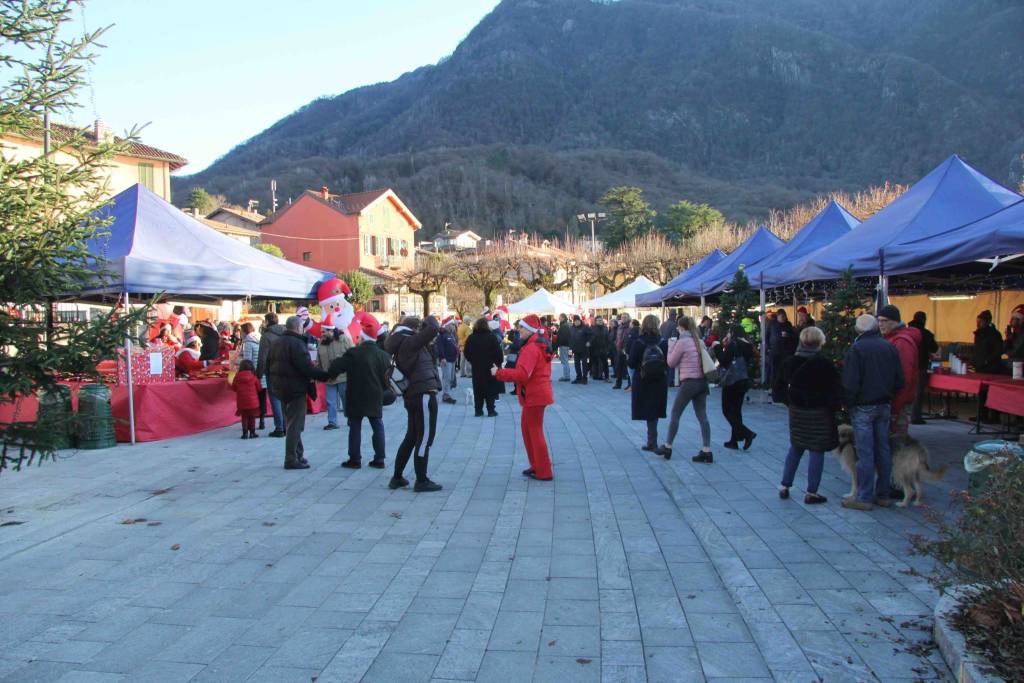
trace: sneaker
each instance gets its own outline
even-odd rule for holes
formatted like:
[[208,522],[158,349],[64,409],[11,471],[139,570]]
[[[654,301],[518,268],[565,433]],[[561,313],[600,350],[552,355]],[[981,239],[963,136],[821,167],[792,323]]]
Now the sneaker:
[[268,434],[269,437],[278,438],[283,438],[286,434],[284,430],[279,430],[275,429]]
[[434,482],[428,478],[421,481],[417,481],[414,485],[414,492],[434,492],[442,490],[443,486]]
[[819,495],[815,493],[807,493],[804,499],[804,503],[808,505],[821,504],[826,503],[828,499],[826,497]]
[[662,446],[653,451],[658,455],[663,457],[667,460],[670,460],[672,456],[672,447],[668,446]]
[[647,444],[640,446],[640,450],[648,452],[655,452],[657,448],[656,445]]
[[490,411],[492,412],[488,412],[487,417],[491,417],[492,418],[494,417],[498,417],[498,413],[495,411]]
[[875,498],[873,502],[876,506],[884,508],[890,508],[893,504],[893,500],[888,498],[883,499]]
[[322,428],[326,431],[339,429],[339,425],[332,423],[328,423]]
[[778,494],[779,498],[784,500],[790,497],[789,487],[780,486]]
[[692,457],[692,461],[696,463],[711,464],[713,463],[713,453],[701,451],[696,455]]
[[862,511],[871,511],[874,506],[870,503],[863,502],[851,497],[847,497],[842,499],[841,503],[842,507]]
[[360,460],[355,460],[350,458],[341,464],[341,467],[351,469],[360,469],[362,465]]
[[295,462],[287,462],[283,465],[285,470],[290,470],[309,469],[310,467],[309,462],[297,461]]
[[728,449],[734,450],[738,450],[739,448],[738,442],[734,441],[728,441],[724,442],[723,446]]
[[390,480],[388,485],[389,489],[393,490],[409,486],[409,481],[404,478],[400,476],[393,476]]
[[757,435],[756,433],[750,432],[744,441],[743,450],[749,450],[753,442]]

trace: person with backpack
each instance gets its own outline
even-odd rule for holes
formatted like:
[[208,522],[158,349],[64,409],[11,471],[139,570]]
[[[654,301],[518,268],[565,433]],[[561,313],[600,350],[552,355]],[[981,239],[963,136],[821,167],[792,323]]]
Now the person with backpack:
[[693,318],[683,315],[678,324],[679,336],[668,353],[667,358],[668,365],[678,377],[679,385],[672,407],[667,438],[664,445],[655,452],[667,460],[671,459],[674,440],[678,431],[680,418],[687,405],[692,401],[701,432],[702,446],[698,454],[692,457],[693,462],[708,464],[713,463],[713,455],[710,445],[710,423],[707,416],[706,405],[709,389],[704,357],[708,354],[699,335],[699,328]]
[[731,427],[731,435],[729,440],[723,444],[727,448],[734,450],[739,448],[739,442],[743,440],[743,449],[748,450],[757,434],[743,424],[742,409],[746,394],[750,387],[749,366],[754,356],[754,350],[743,327],[737,324],[732,326],[722,345],[715,350],[723,373],[720,382],[722,389],[722,411]]
[[437,393],[442,389],[437,370],[435,340],[440,330],[440,324],[435,317],[429,316],[422,320],[415,316],[406,316],[385,341],[385,350],[392,355],[396,366],[408,383],[403,395],[403,400],[408,419],[406,434],[396,453],[394,472],[388,488],[395,489],[409,485],[403,474],[409,460],[412,455],[416,477],[414,492],[430,492],[442,490],[442,486],[430,480],[427,474],[429,454],[436,432],[438,409]]
[[519,321],[521,345],[514,368],[499,368],[493,365],[490,372],[499,381],[513,383],[522,408],[521,429],[530,467],[523,471],[524,476],[543,481],[553,480],[552,466],[543,428],[544,413],[547,406],[554,403],[551,375],[551,366],[554,350],[538,317],[532,314]]
[[371,426],[374,457],[368,466],[380,469],[385,468],[385,432],[382,419],[385,389],[389,387],[388,376],[391,370],[392,359],[378,344],[380,325],[371,313],[359,312],[360,329],[360,343],[347,349],[344,354],[330,361],[328,372],[334,378],[345,375],[347,379],[339,385],[345,393],[344,404],[348,427],[348,459],[341,466],[350,469],[361,469],[361,428],[364,417]]
[[639,335],[631,345],[628,365],[634,372],[634,381],[631,399],[631,418],[635,421],[645,421],[647,428],[647,439],[641,450],[654,452],[658,449],[657,430],[658,420],[666,417],[668,386],[667,344],[661,339],[659,328],[659,318],[654,315],[646,315],[641,323]]

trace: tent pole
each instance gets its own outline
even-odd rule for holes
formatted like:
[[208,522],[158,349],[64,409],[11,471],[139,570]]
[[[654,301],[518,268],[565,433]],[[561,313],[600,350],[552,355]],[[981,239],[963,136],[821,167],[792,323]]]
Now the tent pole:
[[766,295],[763,286],[759,291],[760,313],[760,354],[761,378],[762,386],[767,388],[766,367],[766,345],[765,341],[766,327]]
[[705,296],[701,293],[700,302],[700,312],[701,318],[707,315],[706,310],[706,305]]
[[[126,335],[125,345],[126,355],[126,369],[128,398],[129,420],[130,442],[133,446],[136,442],[134,407],[132,360],[132,344],[130,330]],[[130,315],[131,312],[129,298],[129,294],[126,290],[124,303],[126,314]]]

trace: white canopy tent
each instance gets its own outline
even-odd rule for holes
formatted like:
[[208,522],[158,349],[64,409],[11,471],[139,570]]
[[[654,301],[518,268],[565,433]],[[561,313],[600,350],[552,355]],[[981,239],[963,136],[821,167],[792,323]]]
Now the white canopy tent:
[[607,293],[601,296],[582,303],[581,307],[586,310],[636,308],[636,295],[658,290],[660,286],[641,275],[631,283],[613,292]]
[[510,314],[560,314],[564,313],[570,315],[574,314],[579,310],[577,306],[562,299],[549,292],[545,288],[540,288],[536,292],[516,303],[508,305],[507,308]]

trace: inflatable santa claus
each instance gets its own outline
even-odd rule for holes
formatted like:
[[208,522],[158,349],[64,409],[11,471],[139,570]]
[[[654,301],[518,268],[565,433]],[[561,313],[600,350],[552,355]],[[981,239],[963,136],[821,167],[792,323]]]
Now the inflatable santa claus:
[[332,278],[323,282],[318,286],[317,299],[321,309],[321,322],[309,322],[307,332],[317,337],[321,336],[322,326],[327,325],[339,330],[346,329],[354,343],[358,343],[361,330],[360,324],[356,317],[356,312],[348,299],[351,295],[351,291],[346,282],[338,278]]

